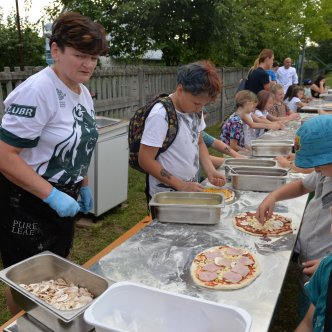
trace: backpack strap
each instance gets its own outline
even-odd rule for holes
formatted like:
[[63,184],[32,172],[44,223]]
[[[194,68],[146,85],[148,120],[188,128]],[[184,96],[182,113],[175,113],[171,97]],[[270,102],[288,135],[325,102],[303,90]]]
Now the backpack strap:
[[159,150],[157,154],[156,158],[162,153],[166,151],[176,138],[178,131],[178,120],[175,108],[173,103],[170,97],[166,96],[159,99],[157,102],[161,102],[165,108],[168,119],[168,128],[166,136],[161,148]]
[[[160,95],[152,101],[153,106],[151,108],[158,102],[162,103],[166,111],[168,119],[168,128],[166,136],[161,148],[159,148],[155,158],[156,160],[159,155],[167,150],[176,138],[178,131],[178,120],[175,108],[171,99],[168,95],[164,94]],[[146,195],[148,213],[151,213],[153,218],[155,217],[153,211],[151,211],[149,206],[149,202],[151,198],[149,190],[150,190],[149,181],[149,174],[146,174],[145,183],[145,197]]]
[[329,276],[329,277],[326,302],[325,315],[324,328],[324,332],[331,332],[332,324],[331,325],[332,309],[332,269]]

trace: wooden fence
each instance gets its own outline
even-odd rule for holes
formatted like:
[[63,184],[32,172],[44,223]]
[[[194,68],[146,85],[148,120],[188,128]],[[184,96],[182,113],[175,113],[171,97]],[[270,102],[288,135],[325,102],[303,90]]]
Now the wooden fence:
[[[107,67],[97,68],[89,82],[86,84],[92,93],[96,95],[95,102],[95,109],[97,114],[114,118],[130,119],[136,109],[143,105],[152,97],[162,92],[169,93],[175,90],[176,84],[177,67],[135,66],[120,66],[118,67]],[[209,114],[206,120],[208,126],[219,123],[233,110],[234,104],[234,96],[240,80],[246,73],[246,68],[220,68],[219,72],[223,82],[223,88],[221,96],[212,104],[207,107]],[[9,68],[5,67],[4,71],[0,73],[0,114],[3,114],[4,110],[3,102],[7,95],[26,78],[42,69],[44,67],[25,67],[22,72],[18,67],[12,73]]]

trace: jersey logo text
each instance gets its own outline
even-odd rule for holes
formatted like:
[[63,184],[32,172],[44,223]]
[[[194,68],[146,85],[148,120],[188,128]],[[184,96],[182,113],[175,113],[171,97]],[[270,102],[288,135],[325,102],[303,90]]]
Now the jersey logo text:
[[9,114],[24,117],[31,118],[35,117],[36,111],[36,106],[30,106],[24,105],[12,104],[7,108],[6,113]]

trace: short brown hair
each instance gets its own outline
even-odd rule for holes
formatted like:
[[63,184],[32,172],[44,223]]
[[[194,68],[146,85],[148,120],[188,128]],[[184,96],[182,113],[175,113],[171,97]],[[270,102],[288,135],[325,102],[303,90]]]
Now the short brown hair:
[[50,48],[54,41],[63,52],[66,46],[71,47],[83,53],[94,55],[106,55],[108,52],[108,43],[106,37],[106,31],[102,25],[91,20],[90,18],[75,12],[66,12],[57,18],[52,25],[52,34],[49,42]]
[[274,54],[272,50],[270,49],[264,49],[260,52],[259,57],[259,64],[263,62],[267,58],[272,58],[272,57]]

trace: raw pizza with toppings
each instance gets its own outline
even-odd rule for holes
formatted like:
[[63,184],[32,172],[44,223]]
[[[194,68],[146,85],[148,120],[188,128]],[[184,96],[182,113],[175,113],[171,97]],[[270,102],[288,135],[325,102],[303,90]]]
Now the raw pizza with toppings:
[[223,194],[226,203],[232,202],[235,198],[235,192],[227,188],[219,188],[207,187],[203,189],[203,192],[206,192],[219,193]]
[[264,225],[259,222],[255,216],[255,212],[244,212],[244,213],[237,214],[233,220],[234,224],[234,227],[244,232],[252,235],[261,236],[279,236],[293,232],[291,219],[281,215],[273,213],[271,218],[265,221]]
[[223,290],[239,289],[248,285],[260,274],[260,268],[257,260],[254,255],[245,249],[228,246],[217,246],[205,250],[197,255],[196,256],[191,266],[191,275],[195,283],[201,286],[214,289]]

